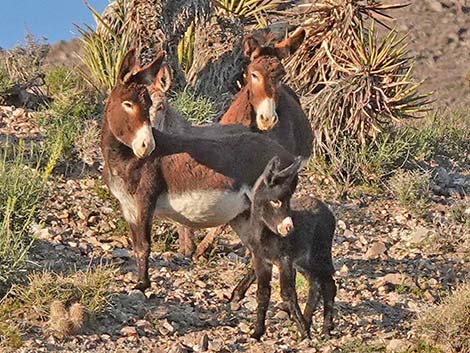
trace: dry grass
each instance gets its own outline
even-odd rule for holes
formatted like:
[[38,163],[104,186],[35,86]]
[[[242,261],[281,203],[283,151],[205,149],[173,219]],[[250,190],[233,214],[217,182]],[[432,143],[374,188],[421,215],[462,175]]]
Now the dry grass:
[[51,273],[34,273],[29,275],[27,283],[14,285],[6,296],[0,301],[0,348],[21,346],[21,336],[31,328],[40,326],[50,331],[59,338],[78,333],[82,331],[86,323],[86,319],[104,311],[108,305],[111,294],[111,285],[114,280],[116,272],[110,267],[101,265],[95,268],[84,271],[79,271],[67,276]]
[[432,343],[445,347],[447,352],[458,353],[470,353],[470,284],[466,283],[457,287],[457,289],[444,299],[441,304],[431,309],[420,315],[416,323],[418,330],[426,339]]

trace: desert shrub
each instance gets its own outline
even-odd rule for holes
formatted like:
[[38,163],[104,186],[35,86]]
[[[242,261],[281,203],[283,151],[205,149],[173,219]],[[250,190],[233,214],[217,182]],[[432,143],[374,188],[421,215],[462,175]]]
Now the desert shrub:
[[417,170],[411,170],[409,171],[400,169],[389,179],[388,184],[390,189],[395,197],[401,205],[416,215],[423,215],[426,211],[431,190],[430,185],[431,177],[430,173]]
[[16,46],[12,49],[7,51],[5,55],[5,68],[10,80],[13,82],[31,90],[38,95],[42,95],[43,93],[41,87],[43,83],[43,77],[44,75],[42,65],[47,54],[49,46],[41,40],[37,40],[34,36],[27,32],[25,39],[25,44]]
[[216,110],[213,102],[210,98],[195,94],[188,89],[186,89],[181,92],[175,94],[171,97],[170,101],[173,107],[183,115],[188,120],[193,124],[204,124],[213,122],[216,117]]
[[0,197],[0,294],[4,293],[11,283],[21,277],[22,270],[27,256],[27,252],[31,244],[31,240],[28,236],[38,206],[43,196],[44,178],[38,162],[39,158],[36,146],[31,144],[27,147],[21,140],[17,148],[12,149],[10,145],[3,147],[0,152]]
[[327,148],[324,146],[325,150],[324,154],[312,157],[308,166],[308,171],[326,178],[335,190],[337,194],[344,195],[351,191],[354,186],[359,184],[375,186],[379,184],[384,177],[408,158],[413,147],[413,143],[407,131],[395,129],[379,135],[375,141],[372,141],[364,145],[352,137],[343,136],[337,141],[335,145]]
[[423,336],[425,340],[432,344],[437,344],[447,348],[446,351],[463,353],[470,352],[470,285],[466,283],[458,286],[456,290],[443,299],[442,303],[434,307],[419,315],[416,324],[419,333]]
[[78,156],[82,161],[88,165],[92,166],[97,159],[97,146],[99,146],[100,140],[100,131],[96,120],[89,120],[84,123],[81,133],[76,136],[74,143]]

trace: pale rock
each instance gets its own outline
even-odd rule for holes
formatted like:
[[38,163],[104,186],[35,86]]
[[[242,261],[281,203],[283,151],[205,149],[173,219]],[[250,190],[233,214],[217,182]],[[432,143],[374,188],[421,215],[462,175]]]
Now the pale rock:
[[347,228],[346,223],[342,220],[338,220],[337,223],[338,228],[344,230],[348,229]]
[[401,273],[389,273],[384,276],[377,279],[376,282],[376,287],[380,287],[383,286],[388,283],[395,285],[395,286],[400,285],[405,285],[409,287],[415,286],[413,280],[409,275]]
[[135,327],[131,326],[124,326],[120,331],[121,336],[128,337],[137,337],[138,335],[137,329]]
[[365,258],[368,259],[374,259],[380,257],[380,255],[384,254],[387,249],[384,243],[380,242],[375,242],[377,243],[374,243],[370,246],[365,254]]
[[441,2],[437,0],[427,0],[428,5],[430,9],[436,12],[441,12],[444,10],[443,6]]
[[250,326],[244,322],[240,322],[238,326],[240,330],[244,333],[249,333],[250,331]]
[[285,311],[283,310],[279,310],[274,317],[274,318],[282,320],[288,319],[289,318],[289,314]]
[[240,310],[241,306],[239,302],[235,301],[231,301],[233,302],[230,302],[230,307],[231,311],[236,311]]
[[25,114],[25,110],[22,108],[18,108],[14,110],[12,114],[13,114],[13,117],[18,118],[24,115]]
[[407,237],[407,241],[412,244],[417,244],[421,243],[427,239],[428,239],[431,232],[433,231],[426,227],[420,226],[419,226],[414,229],[414,231]]

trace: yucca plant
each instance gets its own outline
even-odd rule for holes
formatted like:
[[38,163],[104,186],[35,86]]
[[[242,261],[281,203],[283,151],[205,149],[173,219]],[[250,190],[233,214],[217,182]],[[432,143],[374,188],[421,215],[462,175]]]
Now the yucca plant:
[[388,33],[380,39],[376,32],[376,17],[390,17],[383,11],[404,6],[402,5],[385,5],[375,1],[325,0],[313,4],[301,15],[293,15],[306,29],[308,34],[304,42],[297,52],[286,61],[289,83],[304,94],[306,106],[310,107],[309,114],[315,134],[314,154],[318,155],[334,153],[334,144],[343,136],[355,139],[363,145],[375,140],[378,134],[392,124],[400,123],[404,120],[418,116],[427,109],[428,95],[418,93],[419,82],[415,82],[412,77],[413,59],[408,53],[406,36],[400,37],[395,30],[388,29]]
[[128,0],[116,0],[113,10],[112,22],[108,21],[87,3],[86,4],[95,17],[99,30],[95,31],[90,25],[76,26],[82,41],[84,53],[81,57],[82,62],[86,66],[87,71],[79,68],[80,73],[85,80],[99,91],[103,93],[115,86],[117,78],[119,66],[125,54],[130,47],[134,39],[132,30],[130,30],[130,23],[127,19],[126,12]]
[[217,14],[225,16],[232,15],[240,18],[249,24],[257,24],[257,27],[266,27],[268,23],[267,22],[266,15],[278,9],[281,5],[286,3],[286,1],[280,0],[217,0],[215,3],[218,9]]

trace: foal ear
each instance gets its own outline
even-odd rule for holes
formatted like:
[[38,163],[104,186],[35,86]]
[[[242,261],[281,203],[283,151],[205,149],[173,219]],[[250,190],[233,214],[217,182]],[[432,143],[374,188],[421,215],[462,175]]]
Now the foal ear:
[[275,48],[276,54],[281,60],[291,55],[299,48],[303,41],[305,37],[306,33],[302,27],[298,27],[294,32],[294,33],[287,38],[280,42],[275,44]]
[[137,71],[127,79],[126,83],[129,82],[134,82],[140,84],[150,85],[154,81],[157,74],[162,64],[166,54],[163,50],[158,53],[156,58],[150,63]]
[[164,93],[168,91],[171,86],[172,82],[172,78],[171,71],[168,65],[163,63],[160,69],[157,74],[154,84],[158,90]]
[[129,74],[134,70],[136,63],[136,58],[135,54],[136,50],[135,48],[131,48],[125,55],[120,64],[118,76],[120,81],[125,84],[132,75],[127,75]]
[[278,156],[274,156],[268,163],[265,168],[262,174],[262,177],[266,185],[270,186],[274,186],[275,179],[278,173],[280,165],[280,159]]
[[246,37],[245,38],[243,42],[243,49],[244,55],[252,60],[259,56],[261,48],[261,47],[256,39],[251,35],[250,35]]

